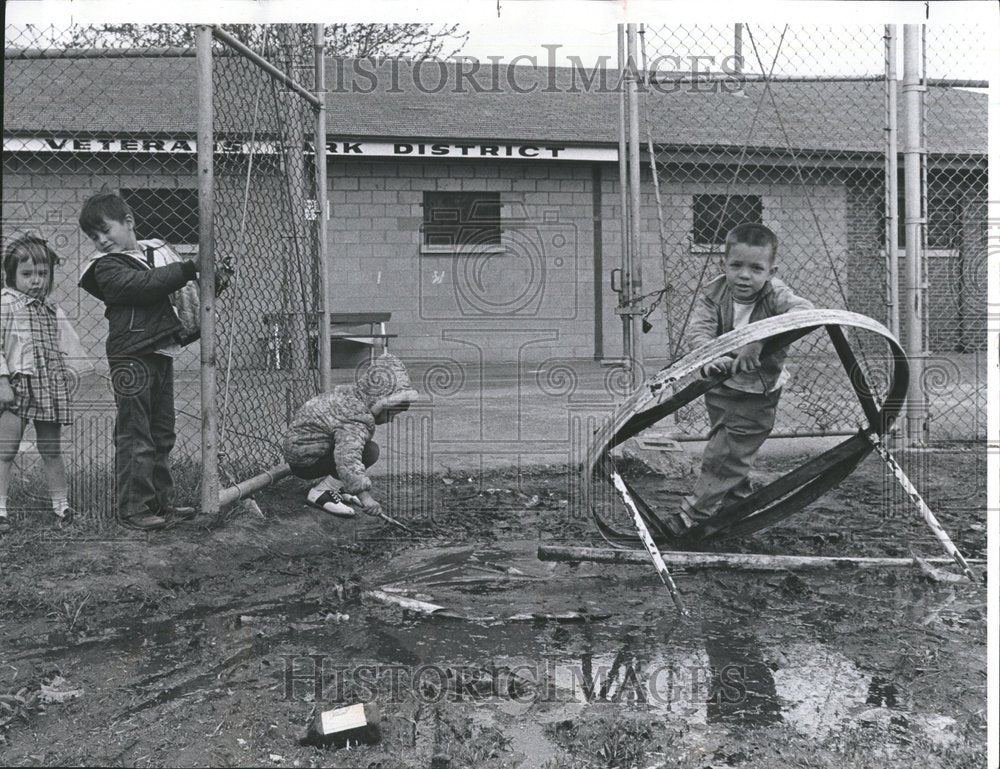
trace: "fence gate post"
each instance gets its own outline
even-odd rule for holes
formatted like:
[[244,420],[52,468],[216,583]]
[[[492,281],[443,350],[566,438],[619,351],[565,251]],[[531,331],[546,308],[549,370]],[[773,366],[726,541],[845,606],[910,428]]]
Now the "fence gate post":
[[328,227],[326,129],[325,40],[325,24],[315,24],[313,29],[314,35],[314,87],[319,104],[315,106],[315,173],[317,216],[317,252],[319,283],[318,300],[318,355],[317,360],[320,371],[320,390],[325,393],[331,389],[331,360],[329,311],[330,301],[330,289],[327,235]]
[[928,438],[928,412],[923,380],[924,364],[922,238],[924,223],[922,204],[922,155],[924,151],[922,140],[922,104],[924,87],[920,81],[921,49],[921,25],[906,24],[904,28],[904,55],[903,92],[905,100],[905,138],[904,161],[906,273],[905,293],[905,317],[906,321],[904,347],[910,360],[911,372],[905,423],[906,438],[909,445],[925,444]]
[[197,27],[196,46],[198,93],[197,149],[198,169],[199,237],[198,249],[200,268],[199,276],[201,315],[200,359],[201,404],[201,459],[202,463],[201,510],[203,514],[216,515],[219,510],[218,442],[217,428],[216,383],[214,204],[213,126],[212,45],[211,28],[205,24]]

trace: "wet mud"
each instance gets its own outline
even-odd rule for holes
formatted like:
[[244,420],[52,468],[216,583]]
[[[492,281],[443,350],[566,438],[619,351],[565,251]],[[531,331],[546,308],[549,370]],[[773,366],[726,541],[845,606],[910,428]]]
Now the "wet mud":
[[[418,517],[399,507],[389,510],[422,533],[406,537],[375,519],[337,520],[304,506],[304,484],[286,480],[256,497],[265,516],[235,508],[222,522],[188,524],[148,536],[87,529],[53,532],[40,520],[24,519],[3,542],[0,569],[0,762],[8,765],[478,767],[575,767],[986,766],[985,585],[934,581],[915,567],[807,574],[680,570],[674,576],[691,614],[680,618],[651,566],[542,562],[536,556],[542,542],[602,546],[587,513],[573,508],[573,486],[564,467],[410,479],[415,491],[432,492],[431,514]],[[939,548],[916,514],[902,505],[875,462],[867,461],[843,486],[779,526],[738,542],[713,543],[709,549],[782,554],[940,556]],[[933,455],[933,471],[914,479],[959,547],[972,559],[985,554],[985,491],[970,488],[979,454],[957,449]],[[374,699],[381,713],[379,742],[336,749],[301,744],[306,725],[318,711]],[[670,507],[685,482],[631,467],[631,480],[651,504]]]

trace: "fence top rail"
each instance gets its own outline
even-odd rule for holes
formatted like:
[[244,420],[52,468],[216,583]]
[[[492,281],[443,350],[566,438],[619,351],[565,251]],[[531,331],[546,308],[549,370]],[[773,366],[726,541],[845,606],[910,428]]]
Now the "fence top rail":
[[211,31],[213,36],[246,58],[259,67],[270,76],[292,90],[317,109],[321,108],[322,102],[318,97],[250,48],[218,26],[212,26]]
[[116,59],[139,58],[164,58],[195,57],[195,47],[173,46],[175,47],[118,48],[4,48],[4,60],[47,59]]

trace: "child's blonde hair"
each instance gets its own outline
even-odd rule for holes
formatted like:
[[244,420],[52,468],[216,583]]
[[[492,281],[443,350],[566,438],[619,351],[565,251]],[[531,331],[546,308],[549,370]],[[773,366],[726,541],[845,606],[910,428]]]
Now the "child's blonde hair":
[[5,250],[3,261],[4,280],[7,287],[16,288],[16,273],[18,265],[29,261],[33,264],[44,264],[48,266],[48,285],[46,293],[51,291],[54,280],[54,268],[60,261],[58,254],[50,248],[46,240],[38,236],[26,234],[11,242]]

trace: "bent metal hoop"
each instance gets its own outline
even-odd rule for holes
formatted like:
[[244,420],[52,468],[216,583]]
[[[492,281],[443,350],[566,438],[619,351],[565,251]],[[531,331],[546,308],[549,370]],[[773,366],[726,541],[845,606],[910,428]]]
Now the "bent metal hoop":
[[[620,531],[605,520],[593,502],[592,484],[612,481],[611,449],[663,419],[726,380],[728,374],[694,380],[674,392],[676,383],[697,373],[703,366],[752,342],[764,342],[762,357],[780,349],[818,329],[826,328],[866,416],[868,425],[842,443],[812,459],[738,503],[722,509],[712,520],[693,529],[682,542],[694,542],[757,531],[795,513],[841,482],[874,447],[867,435],[882,436],[888,431],[903,405],[909,380],[907,358],[895,337],[881,324],[865,316],[845,311],[823,309],[791,313],[759,321],[728,333],[695,350],[656,374],[615,410],[612,420],[596,432],[583,462],[583,490],[601,533],[611,544],[638,543],[637,535]],[[884,338],[892,354],[892,370],[884,401],[878,404],[843,330],[843,326],[866,330]],[[665,525],[631,487],[625,486],[655,540],[667,543],[672,539]]]

